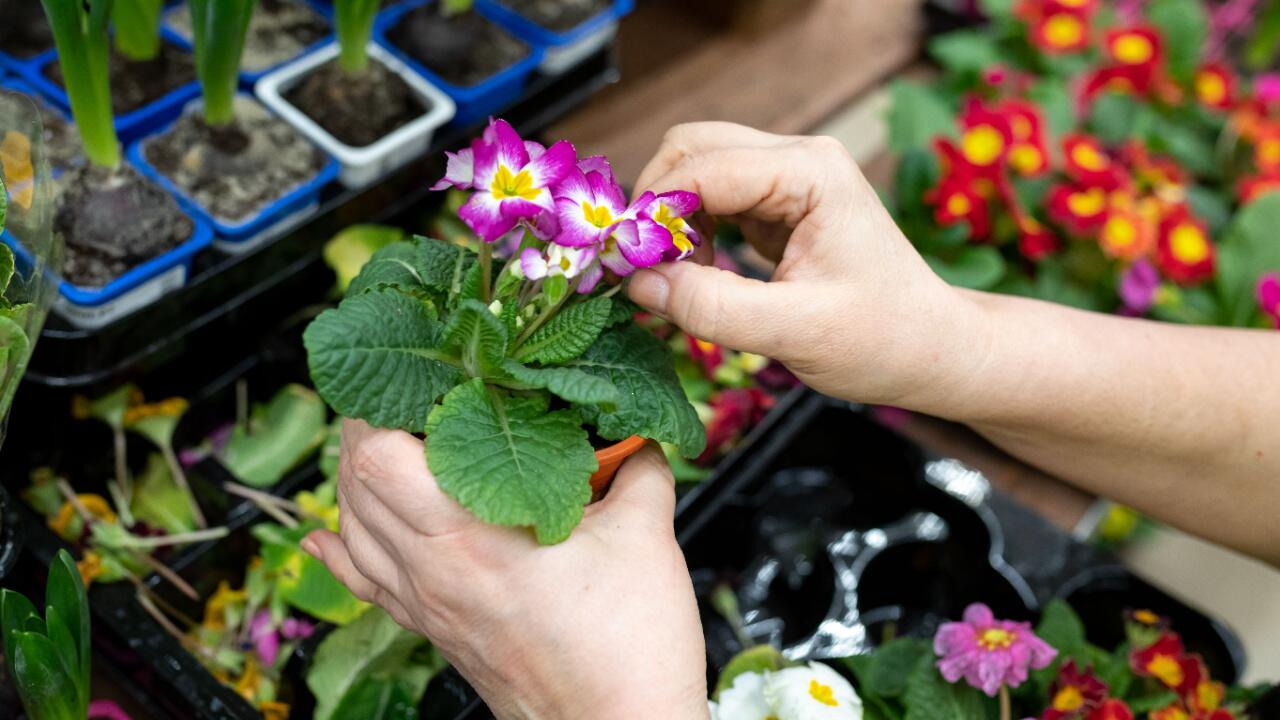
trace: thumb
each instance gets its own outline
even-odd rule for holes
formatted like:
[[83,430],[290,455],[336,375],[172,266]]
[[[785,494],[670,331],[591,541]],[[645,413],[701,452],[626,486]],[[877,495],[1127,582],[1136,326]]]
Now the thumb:
[[654,442],[649,442],[640,450],[625,461],[619,470],[601,504],[613,508],[624,508],[628,511],[635,511],[645,516],[656,517],[668,524],[674,519],[675,503],[675,484],[672,472],[660,448]]
[[772,356],[777,354],[775,343],[783,334],[779,312],[783,305],[776,286],[766,282],[746,278],[722,269],[685,262],[664,264],[637,272],[630,281],[628,292],[633,301],[697,338],[725,346],[735,350]]

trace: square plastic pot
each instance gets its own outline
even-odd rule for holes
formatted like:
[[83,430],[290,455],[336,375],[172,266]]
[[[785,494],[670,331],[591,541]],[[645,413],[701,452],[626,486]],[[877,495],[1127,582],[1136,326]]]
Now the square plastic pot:
[[[157,183],[173,195],[187,212],[208,224],[217,236],[216,245],[220,250],[234,254],[248,252],[284,234],[300,225],[318,210],[320,194],[323,188],[337,177],[339,170],[338,162],[326,155],[327,160],[316,175],[266,206],[254,216],[237,221],[216,217],[175,185],[172,180],[158,171],[145,158],[144,147],[147,142],[168,132],[173,127],[171,123],[155,133],[134,143],[127,151],[130,161],[143,175]],[[199,111],[203,100],[197,100],[188,104],[183,114]],[[240,97],[252,97],[243,92]]]
[[483,8],[487,15],[521,39],[544,50],[544,56],[539,68],[540,72],[551,75],[561,75],[605,47],[616,37],[619,20],[634,9],[634,0],[615,0],[609,8],[567,31],[553,31],[542,26],[507,6],[500,0],[476,0],[477,7]]
[[300,58],[262,78],[255,86],[255,94],[261,102],[338,161],[341,167],[338,179],[344,185],[353,189],[365,187],[426,152],[436,131],[451,121],[456,113],[456,106],[453,100],[376,42],[369,42],[368,50],[371,60],[381,63],[402,79],[429,110],[414,120],[367,146],[353,147],[337,139],[306,114],[285,99],[285,95],[307,75],[338,56],[340,49],[336,42]]
[[[194,81],[171,91],[157,100],[129,113],[115,116],[115,129],[122,143],[128,143],[150,132],[176,118],[187,103],[200,94],[199,81]],[[44,69],[57,60],[56,51],[39,56],[40,60],[27,63],[19,72],[28,85],[64,111],[70,112],[70,101],[65,89],[44,76]],[[162,41],[188,51],[191,47],[172,31],[161,28]]]
[[[389,40],[385,35],[408,13],[435,0],[409,0],[379,14],[375,27],[376,38],[391,52],[415,72],[446,92],[457,106],[454,125],[471,125],[514,104],[521,96],[530,77],[542,62],[544,50],[537,46],[530,46],[530,52],[524,59],[499,71],[482,82],[469,86],[460,86],[449,83],[415,60]],[[501,27],[486,9],[477,4],[475,12]]]

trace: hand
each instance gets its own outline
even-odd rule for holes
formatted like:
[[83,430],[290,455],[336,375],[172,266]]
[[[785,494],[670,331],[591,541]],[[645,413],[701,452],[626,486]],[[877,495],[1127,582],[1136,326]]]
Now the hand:
[[985,330],[976,304],[937,277],[901,233],[843,146],[829,138],[783,137],[725,123],[700,123],[675,127],[637,182],[638,191],[694,190],[702,196],[704,212],[741,224],[749,242],[763,255],[779,264],[770,283],[749,280],[716,268],[690,263],[666,264],[635,274],[628,291],[633,300],[699,338],[777,359],[818,391],[856,401],[927,407],[922,393],[943,397],[951,384],[965,382],[967,362],[980,362]]
[[700,720],[708,718],[705,655],[701,626],[689,573],[674,536],[674,483],[665,461],[656,447],[648,446],[624,464],[606,498],[588,507],[583,521],[568,540],[556,546],[539,547],[527,530],[485,525],[441,492],[427,468],[423,442],[404,432],[374,429],[362,422],[346,420],[343,427],[339,489],[341,537],[325,530],[311,533],[302,544],[360,598],[385,608],[402,626],[426,635],[482,696],[499,719],[561,720],[646,717]]

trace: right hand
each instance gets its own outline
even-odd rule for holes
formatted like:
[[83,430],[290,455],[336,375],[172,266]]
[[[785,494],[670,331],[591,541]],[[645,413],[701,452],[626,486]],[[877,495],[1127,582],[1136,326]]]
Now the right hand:
[[778,136],[727,123],[698,123],[674,127],[637,182],[637,191],[693,190],[701,196],[705,213],[740,224],[753,248],[778,265],[770,283],[755,281],[704,264],[670,263],[636,273],[628,290],[633,301],[701,339],[778,359],[808,385],[827,394],[851,400],[909,407],[926,405],[920,394],[945,392],[952,379],[963,383],[968,362],[980,362],[984,325],[977,305],[936,276],[900,231],[845,148],[832,138]]

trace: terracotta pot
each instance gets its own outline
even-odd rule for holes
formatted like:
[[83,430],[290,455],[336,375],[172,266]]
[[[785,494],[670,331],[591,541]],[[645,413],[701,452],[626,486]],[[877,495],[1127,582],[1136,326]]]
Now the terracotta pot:
[[646,439],[634,435],[615,444],[599,450],[595,454],[600,468],[589,479],[593,493],[593,502],[603,496],[607,490],[620,466],[626,459],[640,450],[645,445]]

